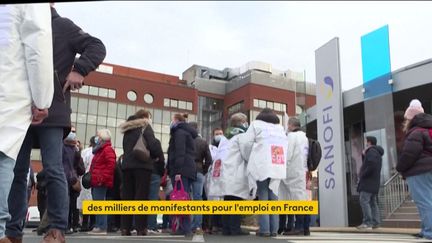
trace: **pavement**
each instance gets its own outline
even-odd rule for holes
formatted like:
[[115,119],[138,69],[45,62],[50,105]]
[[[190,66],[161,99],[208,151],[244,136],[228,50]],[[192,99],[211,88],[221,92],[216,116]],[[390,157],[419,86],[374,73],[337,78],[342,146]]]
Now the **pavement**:
[[[354,243],[375,243],[384,242],[388,243],[393,242],[397,243],[432,242],[424,239],[420,239],[413,237],[410,233],[404,232],[397,232],[393,228],[393,233],[386,233],[375,230],[372,232],[365,232],[348,228],[327,228],[327,231],[320,231],[326,229],[311,228],[311,236],[280,236],[268,238],[257,237],[253,231],[247,236],[233,236],[229,237],[220,235],[197,235],[187,238],[183,236],[172,236],[168,234],[163,234],[151,236],[120,236],[120,234],[111,234],[99,236],[89,235],[85,233],[77,233],[66,237],[67,243],[109,243],[113,242],[122,243],[126,243],[143,242],[148,243],[175,242],[189,242],[228,243],[256,243],[265,242],[296,243],[300,242],[315,243],[333,242]],[[27,228],[23,243],[38,243],[43,239]],[[391,231],[387,229],[380,229],[383,231]],[[406,229],[398,229],[401,230],[408,230]]]

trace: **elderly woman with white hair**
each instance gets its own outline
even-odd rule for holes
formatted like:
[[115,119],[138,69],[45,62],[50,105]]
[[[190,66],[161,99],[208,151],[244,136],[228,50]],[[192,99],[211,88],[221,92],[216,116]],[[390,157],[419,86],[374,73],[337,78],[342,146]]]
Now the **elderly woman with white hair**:
[[[116,159],[116,155],[114,150],[111,145],[111,132],[107,129],[102,129],[97,132],[95,140],[96,145],[93,150],[94,157],[93,158],[90,170],[92,191],[93,200],[106,200],[106,194],[108,189],[113,187],[114,174]],[[96,222],[95,226],[93,230],[88,233],[92,234],[107,234],[107,215],[96,215]]]

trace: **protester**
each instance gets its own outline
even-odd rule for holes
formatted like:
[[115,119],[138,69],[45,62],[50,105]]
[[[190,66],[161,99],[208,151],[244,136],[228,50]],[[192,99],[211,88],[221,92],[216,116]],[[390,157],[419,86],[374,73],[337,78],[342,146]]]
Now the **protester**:
[[[102,62],[106,53],[103,43],[98,39],[91,36],[83,31],[70,20],[59,16],[53,6],[51,10],[53,47],[52,44],[49,52],[53,51],[54,69],[43,71],[43,78],[53,75],[54,79],[48,78],[54,85],[54,97],[47,95],[43,98],[51,97],[52,105],[49,110],[49,115],[41,125],[31,126],[21,149],[15,170],[15,177],[9,197],[10,212],[13,218],[7,223],[7,236],[14,239],[22,239],[23,231],[21,222],[26,216],[26,207],[24,187],[25,174],[28,170],[31,150],[33,146],[41,149],[43,167],[46,173],[47,187],[47,207],[50,229],[45,236],[43,242],[64,242],[64,232],[67,228],[68,222],[68,206],[67,185],[62,166],[62,149],[63,139],[69,132],[71,128],[70,90],[75,90],[81,88],[85,76],[98,67]],[[38,57],[34,63],[40,63]],[[77,53],[81,56],[76,59]],[[1,49],[2,53],[8,51]],[[24,64],[19,66],[22,70]]]
[[[244,157],[248,159],[247,169],[249,184],[249,189],[252,193],[253,199],[257,193],[259,200],[278,200],[279,186],[281,179],[286,179],[287,137],[278,117],[271,109],[265,107],[258,115],[246,132],[241,144],[241,152]],[[264,237],[277,236],[277,232],[279,227],[279,215],[259,215],[259,229],[256,235]]]
[[[122,156],[120,156],[115,165],[113,184],[113,187],[108,189],[107,192],[106,196],[106,200],[114,200],[116,201],[121,200],[121,191],[122,179],[123,175],[122,174],[122,170],[121,166],[123,158],[119,158]],[[120,230],[121,226],[121,215],[108,215],[107,220],[107,232],[110,233],[115,233]]]
[[76,134],[73,129],[69,134],[64,140],[63,153],[63,166],[66,177],[68,184],[69,204],[69,209],[68,228],[65,233],[70,234],[77,231],[79,218],[79,214],[76,207],[76,202],[81,190],[81,184],[79,180],[79,176],[82,176],[85,172],[85,168],[83,163],[79,152],[76,146]]
[[359,230],[375,229],[379,227],[381,221],[380,218],[380,214],[378,204],[378,196],[380,185],[382,162],[382,157],[384,153],[384,149],[380,146],[378,146],[376,137],[370,136],[366,136],[366,147],[363,153],[363,163],[360,169],[359,180],[357,191],[359,192],[360,205],[362,209],[363,217],[362,224],[357,227]]
[[[190,193],[191,185],[196,178],[197,168],[194,160],[195,154],[195,145],[194,140],[197,136],[197,132],[186,122],[187,116],[186,114],[174,114],[170,127],[170,133],[171,137],[169,142],[168,153],[168,164],[167,166],[168,172],[174,187],[177,181],[181,180],[187,193]],[[170,232],[173,234],[185,235],[187,237],[192,236],[190,215],[186,215],[181,222],[178,232]]]
[[[279,200],[308,200],[307,189],[307,183],[306,179],[308,171],[307,164],[308,149],[309,145],[306,135],[300,128],[300,122],[298,118],[292,117],[288,119],[288,146],[286,174],[286,179],[282,180],[279,190]],[[282,233],[285,235],[310,235],[310,218],[305,215],[295,215],[295,226],[294,230]]]
[[431,201],[432,190],[432,116],[424,112],[421,102],[416,99],[411,101],[405,113],[406,124],[405,129],[406,133],[404,145],[396,167],[397,171],[401,173],[406,180],[411,196],[419,211],[421,222],[421,231],[415,236],[427,239],[432,241],[432,199]]
[[[120,125],[121,130],[124,134],[123,141],[124,156],[122,164],[123,175],[122,196],[122,200],[148,200],[149,198],[150,185],[152,172],[154,168],[154,163],[164,163],[164,160],[159,161],[161,157],[163,158],[162,148],[155,138],[153,129],[151,125],[151,114],[146,110],[140,109],[124,123]],[[121,234],[126,236],[131,235],[133,218],[135,218],[135,226],[137,230],[137,235],[147,235],[148,231],[147,226],[148,226],[147,215],[123,215],[121,219]],[[143,161],[136,157],[133,151],[135,145],[138,139],[144,139],[151,158],[147,161]]]
[[[229,140],[223,138],[221,139],[215,159],[209,172],[207,189],[209,197],[217,197],[222,196],[224,200],[237,201],[247,199],[253,199],[249,193],[249,188],[247,176],[247,162],[242,155],[240,151],[244,134],[248,129],[247,116],[242,113],[234,113],[230,119],[230,127],[227,129],[226,136]],[[249,235],[249,232],[241,231],[241,215],[222,215],[222,226],[223,224],[222,234],[227,236],[230,235]]]
[[[93,149],[94,156],[90,170],[91,176],[91,180],[92,194],[93,200],[106,200],[106,194],[108,189],[113,187],[114,173],[116,161],[116,155],[114,150],[111,144],[111,132],[107,129],[102,129],[97,132],[97,136],[95,139],[96,145]],[[107,234],[107,215],[96,215],[96,221],[95,226],[92,231],[87,232],[90,234],[100,234],[102,235]]]
[[[51,105],[53,96],[53,76],[47,75],[53,73],[52,35],[49,8],[48,4],[24,4],[22,5],[0,5],[0,53],[0,133],[1,137],[0,144],[0,242],[9,242],[9,240],[23,237],[19,235],[10,235],[5,228],[6,223],[13,215],[15,210],[21,211],[24,217],[12,219],[15,223],[21,227],[27,211],[27,185],[26,181],[30,160],[29,156],[18,156],[30,124],[41,123],[48,115],[48,109]],[[18,190],[11,185],[17,172],[14,167],[17,162],[25,165],[19,176],[20,182],[19,197],[20,203],[14,201],[8,205],[9,192]]]
[[[205,176],[211,163],[212,163],[212,159],[208,144],[201,136],[198,132],[198,124],[195,122],[189,122],[190,126],[199,134],[194,140],[195,144],[195,154],[194,158],[196,165],[197,172],[196,176],[196,180],[192,182],[191,188],[192,190],[192,200],[203,200],[203,190],[204,186]],[[202,215],[193,215],[192,220],[192,224],[191,228],[193,233],[203,234],[202,225]]]
[[[155,137],[156,140],[154,146],[158,147],[159,151],[159,158],[154,159],[154,165],[152,173],[150,187],[149,196],[149,200],[159,200],[160,198],[159,191],[160,193],[160,188],[161,180],[164,174],[165,168],[165,158],[162,149],[160,141],[156,138]],[[157,215],[148,215],[148,233],[151,234],[158,234]]]
[[[97,136],[92,136],[89,141],[89,147],[81,151],[81,157],[82,157],[85,169],[85,172],[89,172],[90,170],[92,160],[94,156],[93,153],[93,148],[96,146],[95,141],[95,137]],[[80,178],[81,184],[81,191],[79,196],[77,199],[77,207],[80,211],[81,210],[83,209],[82,204],[84,200],[92,200],[91,189],[85,189],[82,185],[82,177]],[[82,215],[81,233],[82,232],[87,232],[92,230],[94,226],[95,220],[95,215],[89,215],[85,214],[87,215]]]

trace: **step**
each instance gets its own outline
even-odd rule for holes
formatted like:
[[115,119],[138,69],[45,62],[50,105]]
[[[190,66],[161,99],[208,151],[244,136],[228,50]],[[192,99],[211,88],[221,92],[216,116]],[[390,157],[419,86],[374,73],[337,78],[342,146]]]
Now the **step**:
[[417,213],[418,215],[418,211],[417,207],[411,207],[403,206],[399,208],[396,211],[396,213]]
[[393,219],[385,219],[384,221],[383,219],[381,226],[385,228],[420,228],[421,223],[420,219],[417,220],[413,219],[409,220]]
[[390,216],[389,219],[393,219],[406,220],[419,220],[419,214],[417,213],[402,213],[396,212]]
[[400,206],[403,207],[416,207],[416,205],[413,201],[409,200],[407,200]]

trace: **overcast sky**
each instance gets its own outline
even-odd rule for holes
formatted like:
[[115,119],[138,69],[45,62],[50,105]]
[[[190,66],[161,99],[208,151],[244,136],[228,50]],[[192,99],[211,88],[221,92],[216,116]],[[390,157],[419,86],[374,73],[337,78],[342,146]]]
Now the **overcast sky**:
[[107,47],[106,62],[180,76],[184,70],[194,64],[220,69],[227,67],[239,67],[250,61],[263,61],[280,70],[305,71],[307,80],[315,83],[315,50],[334,37],[339,37],[341,62],[342,88],[346,90],[362,84],[361,49],[360,40],[361,36],[388,23],[390,32],[391,65],[393,70],[430,58],[432,54],[432,2],[255,2],[218,2],[167,2],[124,2],[110,1],[108,2],[87,2],[59,3],[55,5],[59,14],[72,20],[84,30],[101,39]]

